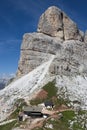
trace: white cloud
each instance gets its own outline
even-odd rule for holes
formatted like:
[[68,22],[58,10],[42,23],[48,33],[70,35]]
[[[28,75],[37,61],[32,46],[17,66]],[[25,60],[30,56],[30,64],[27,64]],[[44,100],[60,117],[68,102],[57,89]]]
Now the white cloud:
[[14,73],[8,73],[10,74],[2,73],[4,74],[0,74],[0,79],[9,79],[16,76],[15,75]]

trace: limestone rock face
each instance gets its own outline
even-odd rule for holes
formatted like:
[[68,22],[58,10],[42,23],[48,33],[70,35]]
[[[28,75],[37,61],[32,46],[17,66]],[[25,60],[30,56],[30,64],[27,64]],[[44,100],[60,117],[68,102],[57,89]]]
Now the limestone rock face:
[[63,29],[64,33],[64,39],[67,40],[73,40],[71,39],[75,40],[73,39],[77,40],[82,41],[82,37],[80,33],[76,24],[64,13],[63,14],[63,23],[64,31]]
[[47,35],[40,33],[28,33],[23,36],[23,41],[21,47],[21,54],[19,63],[18,68],[17,75],[19,76],[23,74],[25,74],[36,68],[38,66],[44,62],[46,62],[48,59],[49,61],[49,59],[52,54],[55,55],[56,55],[56,53],[59,49],[60,51],[62,41],[58,40],[55,37],[55,39]]
[[[23,37],[23,41],[21,47],[21,53],[19,62],[18,67],[17,76],[21,76],[27,73],[28,73],[46,61],[47,61],[50,59],[51,55],[55,55],[55,58],[49,70],[50,72],[50,74],[65,75],[70,75],[87,74],[87,44],[84,44],[87,43],[87,36],[85,33],[85,38],[83,32],[79,30],[77,26],[66,14],[56,7],[55,6],[51,6],[53,7],[48,8],[41,16],[39,21],[38,28],[36,33],[26,33]],[[83,40],[84,38],[84,42],[85,41],[84,43]]]
[[82,41],[82,37],[77,26],[66,14],[56,7],[54,6],[53,6],[49,8],[41,15],[39,22],[37,31],[51,36],[60,38],[61,39],[69,40],[73,39]]
[[53,62],[53,63],[50,67],[50,72],[55,74],[58,75],[64,75],[69,76],[76,75],[87,74],[87,52],[86,48],[87,50],[87,45],[84,43],[77,40],[67,40],[63,42],[60,52],[56,53],[56,57]]
[[47,9],[49,10],[44,11],[46,12],[42,14],[40,18],[37,31],[51,36],[57,36],[61,38],[63,38],[63,14],[61,10],[54,6],[51,7]]

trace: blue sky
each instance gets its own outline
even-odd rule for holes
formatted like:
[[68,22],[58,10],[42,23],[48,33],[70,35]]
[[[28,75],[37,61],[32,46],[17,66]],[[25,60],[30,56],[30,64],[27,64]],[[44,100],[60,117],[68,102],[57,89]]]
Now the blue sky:
[[23,34],[27,32],[35,32],[37,28],[38,21],[41,14],[50,6],[54,5],[58,7],[64,11],[70,18],[76,22],[79,28],[83,31],[85,31],[87,28],[87,0],[0,0],[0,75],[4,73],[8,74],[12,73],[16,73],[18,64],[18,62],[20,55],[20,48],[22,40]]

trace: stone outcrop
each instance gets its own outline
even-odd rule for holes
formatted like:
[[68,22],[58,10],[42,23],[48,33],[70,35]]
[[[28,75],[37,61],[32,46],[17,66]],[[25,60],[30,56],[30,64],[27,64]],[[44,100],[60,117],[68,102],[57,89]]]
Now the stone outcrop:
[[87,44],[85,44],[85,42],[87,43],[87,37],[86,33],[84,38],[84,33],[78,29],[77,25],[62,11],[56,7],[54,6],[53,6],[49,8],[41,15],[38,25],[37,32],[35,33],[26,33],[23,37],[23,41],[21,47],[21,53],[18,67],[17,76],[21,76],[27,73],[28,73],[41,64],[49,60],[51,55],[55,55],[56,58],[54,60],[51,66],[50,67],[50,73],[53,74],[74,75],[80,74],[87,73]]
[[48,35],[56,37],[54,36],[56,36],[62,39],[63,39],[63,14],[59,8],[58,10],[58,8],[53,6],[53,7],[48,8],[48,10],[44,11],[46,12],[42,14],[40,18],[37,31]]
[[66,14],[56,7],[54,6],[53,6],[49,8],[45,11],[46,12],[42,14],[40,18],[37,31],[48,35],[60,38],[60,39],[71,40],[71,39],[80,40],[82,41],[82,37],[77,26]]
[[41,64],[47,61],[48,60],[49,60],[51,54],[52,56],[52,54],[56,55],[56,53],[59,49],[60,50],[62,42],[62,41],[57,40],[47,35],[40,33],[28,33],[24,35],[23,38],[23,42],[21,46],[21,53],[20,60],[19,62],[17,75],[25,74],[29,72]]
[[57,58],[55,58],[53,63],[50,68],[50,72],[58,75],[64,75],[69,76],[76,75],[87,74],[87,45],[84,43],[79,41],[71,40],[67,40],[69,41],[64,41],[59,52],[57,50],[56,57]]
[[80,33],[76,24],[64,13],[63,14],[63,30],[64,34],[63,32],[64,36],[64,39],[67,40],[73,40],[71,39],[76,40],[82,41],[82,37]]

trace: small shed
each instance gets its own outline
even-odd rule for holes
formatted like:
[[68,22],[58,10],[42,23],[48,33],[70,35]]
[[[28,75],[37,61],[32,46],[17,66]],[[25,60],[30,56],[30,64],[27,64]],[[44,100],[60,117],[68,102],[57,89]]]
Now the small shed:
[[50,107],[48,108],[53,108],[54,105],[52,101],[45,101],[44,104],[46,108]]
[[23,112],[24,110],[24,114],[25,114],[32,117],[42,117],[43,116],[42,111],[42,107],[34,106],[30,106],[28,107],[24,107]]

